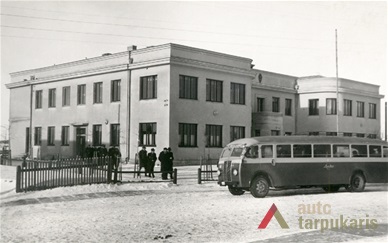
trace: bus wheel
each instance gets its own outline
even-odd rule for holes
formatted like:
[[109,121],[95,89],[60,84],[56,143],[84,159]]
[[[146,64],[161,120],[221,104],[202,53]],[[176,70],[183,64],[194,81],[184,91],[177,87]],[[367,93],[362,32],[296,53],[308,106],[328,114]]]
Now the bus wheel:
[[233,187],[229,185],[228,187],[229,191],[232,195],[242,195],[246,192],[245,191],[239,188]]
[[325,192],[330,193],[334,192],[338,192],[341,186],[335,185],[330,185],[322,187]]
[[363,191],[365,187],[366,181],[363,175],[359,173],[357,173],[353,175],[350,181],[349,190],[352,192],[361,192]]
[[259,177],[255,177],[252,182],[250,187],[250,191],[253,196],[257,198],[262,198],[266,196],[268,194],[269,190],[269,185],[268,181],[265,177],[261,176],[257,176]]

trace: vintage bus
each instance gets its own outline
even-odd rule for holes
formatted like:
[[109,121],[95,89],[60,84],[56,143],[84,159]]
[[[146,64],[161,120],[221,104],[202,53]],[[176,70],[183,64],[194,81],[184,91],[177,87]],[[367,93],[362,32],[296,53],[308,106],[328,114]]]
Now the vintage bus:
[[321,187],[328,192],[335,192],[344,186],[348,191],[359,192],[364,190],[366,182],[371,183],[388,183],[388,143],[375,139],[346,137],[292,136],[270,136],[266,137],[257,137],[240,139],[232,142],[223,149],[218,164],[218,185],[227,186],[231,194],[240,195],[249,190],[254,197],[265,197],[271,188],[280,189],[314,187]]

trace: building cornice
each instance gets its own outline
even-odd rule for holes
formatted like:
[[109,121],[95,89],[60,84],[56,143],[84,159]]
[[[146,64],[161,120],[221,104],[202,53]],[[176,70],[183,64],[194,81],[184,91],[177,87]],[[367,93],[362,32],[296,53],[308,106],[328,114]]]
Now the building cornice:
[[256,88],[256,89],[272,91],[281,92],[296,94],[298,92],[295,89],[287,88],[279,86],[269,86],[269,85],[253,83],[252,86],[252,88]]
[[[363,96],[374,98],[378,98],[380,99],[384,98],[384,95],[378,94],[371,92],[366,92],[362,90],[356,90],[343,88],[339,88],[338,91],[338,93],[343,94],[350,94],[354,95]],[[336,90],[330,89],[321,89],[319,90],[306,90],[298,91],[298,94],[304,94],[323,93],[336,93]]]

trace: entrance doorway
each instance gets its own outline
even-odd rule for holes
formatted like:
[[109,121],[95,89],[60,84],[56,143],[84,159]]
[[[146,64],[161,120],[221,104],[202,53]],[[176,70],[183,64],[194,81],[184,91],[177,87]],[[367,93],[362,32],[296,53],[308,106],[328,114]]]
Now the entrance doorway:
[[76,130],[76,156],[79,156],[83,158],[85,153],[86,143],[86,127],[77,127]]

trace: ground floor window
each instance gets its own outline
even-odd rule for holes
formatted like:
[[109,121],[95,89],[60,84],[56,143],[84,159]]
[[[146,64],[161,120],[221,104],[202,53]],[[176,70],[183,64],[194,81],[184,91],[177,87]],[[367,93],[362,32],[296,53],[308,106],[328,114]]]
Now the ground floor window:
[[245,136],[245,127],[239,126],[231,126],[230,129],[230,140],[231,142],[238,139],[246,137]]
[[206,133],[205,131],[206,139],[206,147],[222,147],[222,125],[206,125]]
[[156,136],[157,128],[156,123],[140,123],[139,126],[139,145],[150,146],[156,146]]
[[179,146],[182,147],[197,147],[197,124],[179,123]]
[[41,145],[41,144],[42,128],[40,127],[35,127],[34,138],[34,145]]
[[279,136],[280,134],[280,130],[271,130],[271,136]]
[[102,145],[102,125],[93,125],[93,132],[92,130],[93,138],[93,146],[98,146]]
[[111,146],[119,146],[120,142],[120,124],[111,124],[110,128],[110,142]]
[[61,139],[61,145],[64,146],[68,146],[69,144],[69,126],[62,126]]
[[47,141],[47,145],[51,146],[55,145],[55,127],[51,126],[49,128],[48,126]]

